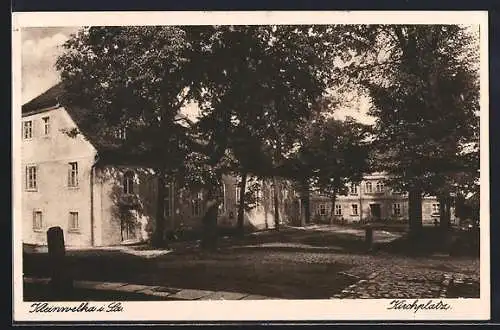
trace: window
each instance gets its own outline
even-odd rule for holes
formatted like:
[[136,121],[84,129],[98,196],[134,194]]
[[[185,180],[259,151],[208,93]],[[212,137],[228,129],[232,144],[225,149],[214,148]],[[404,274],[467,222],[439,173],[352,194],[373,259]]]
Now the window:
[[379,193],[383,193],[384,191],[384,186],[385,188],[384,182],[380,181],[378,181],[376,185],[376,192]]
[[42,118],[43,124],[43,132],[44,136],[48,136],[50,133],[50,124],[49,117],[44,117]]
[[320,204],[319,207],[319,215],[324,216],[328,215],[327,214],[327,209],[326,204]]
[[134,172],[130,171],[127,171],[124,175],[124,193],[127,194],[133,194],[134,192],[134,179],[135,175]]
[[370,182],[366,182],[366,192],[368,193],[372,193],[373,191],[372,183]]
[[357,195],[358,193],[358,189],[357,185],[353,184],[351,184],[349,188],[349,193],[353,195]]
[[342,215],[342,205],[338,204],[336,204],[335,207],[335,215]]
[[219,206],[219,214],[224,214],[226,211],[226,202],[225,204],[226,196],[226,187],[224,183],[222,183],[222,191],[221,202]]
[[200,216],[202,212],[202,206],[203,194],[202,192],[198,192],[196,196],[197,197],[193,199],[192,204],[192,212],[193,216]]
[[24,121],[23,124],[23,138],[26,139],[31,139],[33,135],[33,132],[32,121]]
[[235,190],[236,188],[235,193],[236,203],[239,204],[240,198],[240,187],[237,185],[235,185]]
[[398,216],[402,215],[401,214],[401,204],[397,203],[393,204],[393,215]]
[[171,184],[167,184],[165,188],[164,210],[164,216],[168,217],[172,215],[173,207],[173,192],[172,194],[173,187]]
[[358,215],[358,206],[357,204],[353,204],[351,205],[352,209],[352,215]]
[[126,138],[126,128],[123,128],[123,127],[115,130],[114,135],[116,139],[125,140]]
[[42,230],[43,226],[43,223],[42,212],[38,210],[37,210],[33,212],[33,230],[38,231]]
[[193,202],[192,212],[193,216],[200,216],[201,214],[201,201],[198,199],[194,199]]
[[25,182],[26,186],[25,185],[26,190],[32,191],[36,191],[37,189],[37,167],[33,165],[29,165],[31,166],[26,166],[25,178]]
[[73,212],[69,212],[69,231],[77,231],[80,229],[79,222],[78,212],[77,212],[71,211]]
[[434,203],[436,204],[432,204],[432,214],[439,214],[440,212],[440,204],[438,203]]
[[76,162],[70,162],[68,165],[68,187],[78,187],[78,163]]

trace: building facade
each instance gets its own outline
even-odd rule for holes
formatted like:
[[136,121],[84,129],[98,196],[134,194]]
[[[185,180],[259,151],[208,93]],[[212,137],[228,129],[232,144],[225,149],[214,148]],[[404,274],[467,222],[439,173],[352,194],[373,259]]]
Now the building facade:
[[[365,175],[359,184],[351,184],[348,188],[348,194],[336,196],[334,207],[332,211],[332,198],[318,194],[312,194],[311,199],[311,206],[312,218],[314,222],[327,223],[388,222],[407,222],[409,218],[408,199],[408,194],[405,192],[397,191],[386,185],[387,176],[383,173],[372,173],[374,174]],[[424,225],[433,225],[435,221],[439,221],[440,211],[440,206],[436,197],[430,196],[424,196],[422,199],[422,221]],[[452,208],[451,213],[451,220],[452,224],[458,222]]]
[[[87,136],[80,134],[72,138],[66,132],[78,127],[76,109],[66,109],[58,104],[57,97],[62,90],[59,84],[24,105],[22,109],[22,170],[23,174],[22,207],[23,243],[46,245],[46,230],[54,225],[63,228],[66,244],[70,246],[101,246],[148,240],[155,227],[157,180],[152,169],[135,166],[129,162],[111,161],[103,156],[104,152]],[[195,230],[201,226],[205,208],[205,192],[198,187],[181,188],[174,178],[167,183],[164,207],[165,233],[177,230]],[[254,205],[245,211],[245,225],[257,229],[274,228],[274,205],[269,182],[259,181]],[[238,178],[224,175],[222,182],[223,199],[218,220],[220,226],[236,226],[239,195]],[[280,222],[286,221],[285,209],[281,204],[283,194],[280,194]]]

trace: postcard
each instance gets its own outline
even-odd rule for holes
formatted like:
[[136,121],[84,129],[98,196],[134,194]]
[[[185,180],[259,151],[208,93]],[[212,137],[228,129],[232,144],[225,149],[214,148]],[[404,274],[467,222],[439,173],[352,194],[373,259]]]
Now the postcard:
[[488,14],[480,11],[196,11],[190,12],[41,12],[13,13],[13,106],[13,320],[21,322],[93,321],[169,322],[182,321],[304,321],[487,320],[490,316],[488,73]]

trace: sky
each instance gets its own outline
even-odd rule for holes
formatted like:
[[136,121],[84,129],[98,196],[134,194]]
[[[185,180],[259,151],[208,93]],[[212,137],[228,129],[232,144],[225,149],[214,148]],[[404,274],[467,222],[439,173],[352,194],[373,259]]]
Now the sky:
[[21,31],[22,47],[22,102],[25,103],[32,99],[59,82],[59,75],[55,68],[55,64],[57,57],[62,51],[62,44],[69,38],[70,34],[75,32],[79,29],[75,27],[52,27],[50,28],[25,28]]
[[[21,32],[22,46],[22,103],[24,104],[42,93],[60,81],[59,75],[55,68],[57,58],[63,50],[61,45],[69,38],[71,34],[77,32],[80,27],[46,27],[44,28],[23,28]],[[373,124],[374,118],[367,115],[369,104],[366,99],[361,99],[355,104],[335,111],[334,117],[342,119],[349,115],[361,122],[368,124]],[[198,112],[196,105],[190,104],[181,111],[192,120],[196,119]]]

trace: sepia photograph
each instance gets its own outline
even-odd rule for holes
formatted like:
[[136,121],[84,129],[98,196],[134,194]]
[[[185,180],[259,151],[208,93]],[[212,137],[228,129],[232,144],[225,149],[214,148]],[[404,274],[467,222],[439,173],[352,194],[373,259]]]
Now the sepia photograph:
[[[198,316],[194,306],[214,306],[216,319],[280,318],[287,309],[293,318],[338,319],[339,306],[350,307],[349,315],[391,319],[420,318],[456,319],[489,315],[489,207],[480,207],[489,188],[487,150],[487,68],[484,44],[487,15],[459,15],[452,21],[411,16],[393,22],[373,12],[374,19],[355,19],[350,25],[343,19],[278,20],[269,15],[262,21],[239,20],[238,15],[221,20],[200,12],[183,21],[178,16],[164,23],[143,13],[141,21],[123,19],[85,20],[85,15],[47,20],[45,25],[14,20],[14,100],[13,114],[14,164],[14,292],[24,319],[51,320],[73,317],[137,319],[143,316],[134,302],[151,303],[150,314],[164,304],[171,310],[157,313],[157,319],[210,319],[208,310]],[[176,315],[170,307],[181,301],[193,303],[193,309]],[[253,314],[240,303],[267,310]],[[300,301],[296,317],[287,302]],[[382,311],[372,313],[361,301]]]

